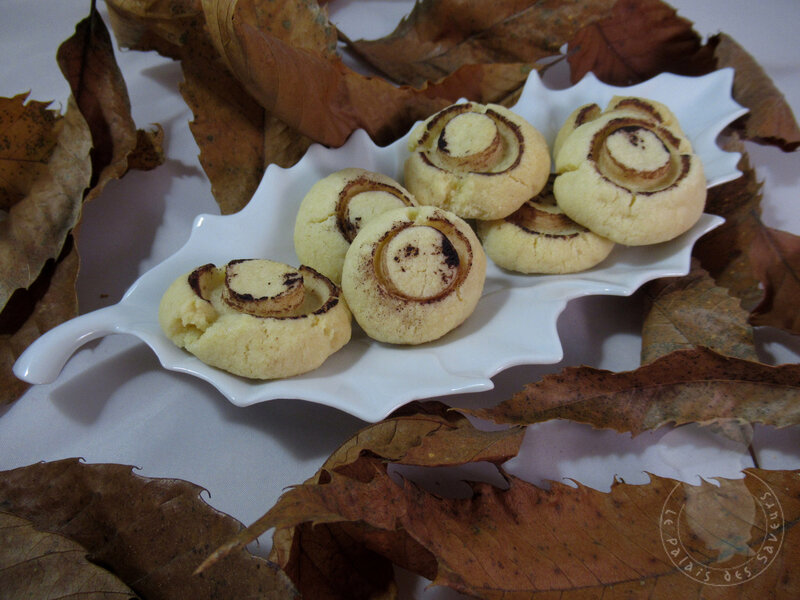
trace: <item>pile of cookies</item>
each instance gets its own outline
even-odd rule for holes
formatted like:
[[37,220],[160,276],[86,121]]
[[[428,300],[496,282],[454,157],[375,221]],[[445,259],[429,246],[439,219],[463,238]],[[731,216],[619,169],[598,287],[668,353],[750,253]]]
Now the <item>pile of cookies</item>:
[[165,293],[159,309],[160,325],[169,338],[208,364],[248,377],[260,379],[287,377],[314,369],[350,340],[352,317],[370,338],[383,343],[413,345],[436,340],[463,323],[474,311],[483,291],[488,255],[499,267],[521,273],[569,273],[589,269],[605,259],[615,244],[634,245],[653,244],[671,239],[691,228],[703,212],[706,188],[702,165],[671,111],[659,102],[633,97],[615,97],[603,111],[596,103],[576,108],[561,127],[551,150],[542,134],[517,114],[501,106],[469,102],[452,105],[419,124],[410,134],[403,185],[386,175],[357,168],[338,170],[314,184],[300,204],[294,227],[294,247],[301,266],[297,268],[263,259],[233,261],[221,268],[208,264],[178,278]]

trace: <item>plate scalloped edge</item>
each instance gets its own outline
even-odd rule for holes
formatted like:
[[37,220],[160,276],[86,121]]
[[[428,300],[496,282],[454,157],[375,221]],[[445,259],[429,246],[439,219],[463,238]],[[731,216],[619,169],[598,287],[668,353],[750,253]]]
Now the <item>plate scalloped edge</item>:
[[[180,250],[141,276],[130,288],[119,303],[76,318],[49,331],[26,350],[14,366],[15,375],[28,382],[43,383],[54,380],[71,354],[87,341],[112,333],[132,334],[147,343],[167,370],[191,374],[211,384],[235,405],[244,406],[279,398],[300,399],[333,407],[366,421],[378,421],[411,400],[492,390],[491,376],[514,365],[558,363],[564,355],[555,323],[569,300],[586,295],[630,295],[650,279],[688,274],[691,251],[697,239],[723,222],[722,218],[705,214],[692,230],[669,242],[644,248],[616,248],[604,263],[584,273],[554,276],[514,275],[489,264],[484,294],[476,310],[467,322],[438,341],[415,347],[395,347],[371,341],[355,326],[352,341],[315,371],[292,378],[260,382],[244,379],[208,366],[170,342],[158,327],[156,312],[163,291],[179,275],[208,262],[222,264],[234,258],[261,256],[296,265],[291,228],[300,200],[315,181],[336,170],[353,165],[401,178],[407,136],[386,147],[377,147],[363,130],[356,130],[342,147],[334,150],[313,144],[302,159],[289,170],[270,165],[252,199],[241,212],[226,216],[203,214],[196,218],[188,241]],[[747,111],[730,98],[734,70],[724,69],[699,78],[664,74],[632,87],[618,88],[602,84],[590,73],[573,87],[560,90],[547,89],[536,72],[532,72],[514,109],[533,123],[551,144],[560,124],[575,107],[588,102],[605,103],[615,94],[638,95],[660,100],[672,108],[705,164],[709,187],[738,177],[739,154],[721,151],[715,140],[724,127]],[[695,101],[706,111],[691,110]],[[529,319],[518,319],[523,311]],[[536,311],[525,310],[535,303]]]

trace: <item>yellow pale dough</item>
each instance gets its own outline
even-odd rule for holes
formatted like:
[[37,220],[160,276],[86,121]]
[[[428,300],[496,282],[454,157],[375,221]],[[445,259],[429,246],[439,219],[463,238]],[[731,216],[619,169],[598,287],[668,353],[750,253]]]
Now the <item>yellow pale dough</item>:
[[[226,269],[207,265],[176,279],[165,292],[159,307],[159,322],[164,333],[175,343],[208,364],[241,376],[258,379],[272,379],[292,376],[315,369],[350,340],[351,332],[351,314],[336,285],[306,266],[296,269],[270,261],[258,261],[278,266],[286,285],[281,286],[281,277],[276,285],[296,297],[294,274],[303,278],[303,295],[298,305],[293,301],[288,305],[281,299],[275,301],[289,307],[283,316],[260,316],[249,314],[225,296],[232,292],[226,285]],[[238,299],[244,303],[260,288],[256,281],[236,281],[237,288],[244,291]],[[256,269],[234,271],[229,268],[227,279],[249,277]],[[261,311],[255,298],[253,311]],[[262,303],[270,299],[265,296]]]

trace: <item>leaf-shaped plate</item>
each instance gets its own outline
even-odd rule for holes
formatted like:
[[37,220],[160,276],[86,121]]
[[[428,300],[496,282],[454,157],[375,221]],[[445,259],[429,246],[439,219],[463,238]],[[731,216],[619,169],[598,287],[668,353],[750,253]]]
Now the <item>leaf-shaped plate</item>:
[[[492,389],[491,376],[514,365],[557,363],[563,356],[555,321],[570,299],[588,295],[629,295],[650,279],[688,274],[692,246],[698,238],[722,222],[722,218],[705,214],[691,231],[667,243],[645,247],[617,247],[599,267],[577,274],[553,276],[517,275],[502,271],[490,262],[484,292],[476,310],[463,325],[435,342],[413,347],[392,346],[372,341],[355,325],[352,341],[313,372],[287,379],[262,382],[239,377],[208,366],[169,341],[159,328],[157,310],[162,294],[175,278],[205,263],[223,264],[234,258],[265,257],[297,266],[292,237],[294,220],[299,203],[314,182],[335,171],[353,165],[401,179],[406,152],[406,138],[382,148],[377,146],[359,129],[341,149],[313,146],[291,170],[270,166],[250,203],[240,212],[229,216],[201,215],[196,218],[189,240],[178,252],[141,276],[118,304],[84,314],[46,333],[27,349],[14,365],[17,376],[33,384],[54,381],[70,356],[85,342],[112,333],[134,334],[150,346],[165,368],[194,375],[212,384],[235,405],[243,406],[278,398],[301,399],[335,407],[367,421],[377,421],[410,400]],[[670,106],[701,157],[710,187],[738,177],[738,154],[724,152],[714,143],[718,133],[746,111],[731,99],[733,71],[727,68],[696,79],[666,74],[630,88],[616,88],[601,83],[591,75],[569,89],[548,90],[534,71],[531,75],[514,110],[527,119],[552,143],[561,124],[575,107],[592,101],[604,106],[614,94],[636,95],[656,99]]]

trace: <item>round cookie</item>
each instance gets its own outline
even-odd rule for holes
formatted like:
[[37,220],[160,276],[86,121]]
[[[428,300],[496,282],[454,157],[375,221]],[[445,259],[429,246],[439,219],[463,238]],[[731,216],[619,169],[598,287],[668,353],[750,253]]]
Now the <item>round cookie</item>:
[[363,224],[374,216],[391,208],[417,205],[417,201],[406,189],[386,175],[357,168],[347,168],[335,172],[315,183],[301,202],[295,221],[294,238],[295,251],[301,264],[310,266],[329,278],[335,283],[340,283],[342,266],[347,249]]
[[178,278],[169,286],[161,300],[158,317],[162,331],[178,346],[184,348],[207,364],[241,376],[257,379],[272,379],[292,376],[315,369],[350,340],[351,332],[351,315],[338,287],[311,268],[303,266],[297,269],[280,263],[262,259],[235,260],[220,268],[212,264],[202,266]]
[[528,274],[535,273],[553,274],[572,273],[586,270],[603,261],[613,249],[614,243],[573,222],[556,204],[552,189],[552,176],[540,194],[524,203],[519,209],[504,219],[477,222],[477,233],[488,256],[499,266],[509,270]]
[[453,214],[435,207],[422,206],[396,209],[377,216],[363,227],[347,251],[342,276],[342,289],[354,317],[368,336],[382,342],[398,344],[419,344],[440,338],[463,322],[473,312],[482,293],[486,269],[486,256],[476,235],[465,221]]
[[634,103],[627,99],[611,105],[610,109],[600,114],[595,112],[579,125],[564,124],[568,131],[562,138],[555,160],[556,179],[554,185],[554,192],[557,203],[569,217],[597,234],[624,245],[640,245],[658,243],[672,239],[691,228],[702,215],[706,197],[706,183],[702,163],[677,125],[677,121],[672,121],[662,105],[652,104],[647,111],[648,101],[643,98]]
[[433,115],[415,127],[408,140],[409,155],[404,166],[404,184],[421,204],[437,206],[466,219],[496,219],[505,217],[542,189],[550,172],[551,163],[549,150],[542,134],[520,116],[500,105],[467,102],[453,105]]

